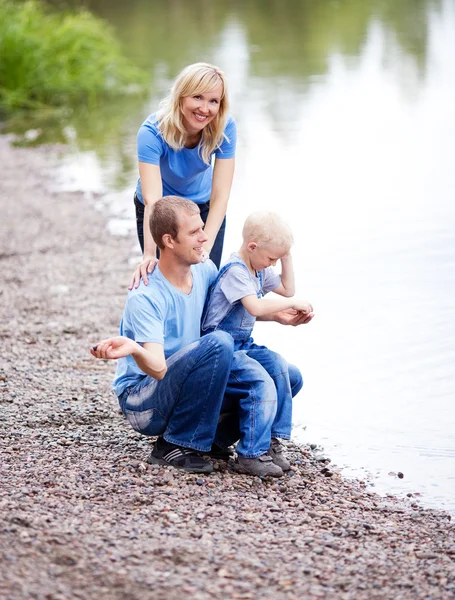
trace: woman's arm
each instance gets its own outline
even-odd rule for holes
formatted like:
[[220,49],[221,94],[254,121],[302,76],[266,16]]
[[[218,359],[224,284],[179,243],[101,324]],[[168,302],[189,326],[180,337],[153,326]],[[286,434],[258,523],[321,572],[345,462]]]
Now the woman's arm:
[[225,159],[216,158],[215,160],[210,201],[210,208],[204,230],[209,239],[203,247],[210,253],[221,225],[226,214],[227,206],[231,189],[235,165],[235,158]]
[[279,287],[273,290],[273,292],[282,296],[287,297],[292,297],[295,293],[295,283],[294,272],[291,253],[290,252],[281,258],[281,265],[282,269],[281,274],[281,283]]
[[143,261],[136,268],[129,289],[139,286],[141,277],[145,285],[149,284],[147,275],[152,272],[157,262],[156,253],[156,245],[152,237],[149,224],[151,211],[154,204],[158,199],[162,197],[162,182],[160,169],[159,165],[139,162],[139,170],[141,185],[142,195],[144,202],[144,219],[143,226],[144,250]]

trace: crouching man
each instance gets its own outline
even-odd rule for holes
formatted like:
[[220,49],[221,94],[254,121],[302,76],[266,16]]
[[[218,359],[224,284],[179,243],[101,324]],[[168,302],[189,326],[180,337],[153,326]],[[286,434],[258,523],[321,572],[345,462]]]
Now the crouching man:
[[129,292],[120,326],[120,336],[101,341],[90,349],[95,358],[118,359],[114,388],[123,414],[136,431],[149,436],[159,436],[149,459],[153,463],[169,465],[196,473],[210,473],[214,467],[200,455],[211,452],[227,382],[230,374],[233,355],[233,338],[227,333],[219,330],[200,338],[200,322],[208,289],[217,275],[217,269],[210,260],[203,262],[203,245],[207,240],[198,206],[193,202],[169,195],[154,204],[150,225],[153,238],[161,253],[159,262],[150,276],[147,287],[141,280],[139,287]]

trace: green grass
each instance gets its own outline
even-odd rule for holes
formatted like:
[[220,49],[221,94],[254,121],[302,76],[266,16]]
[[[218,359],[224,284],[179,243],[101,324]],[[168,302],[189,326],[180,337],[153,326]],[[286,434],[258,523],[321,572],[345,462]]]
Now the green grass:
[[79,104],[96,104],[101,98],[143,90],[147,82],[146,74],[130,63],[123,54],[113,32],[107,24],[86,10],[62,13],[51,12],[41,3],[35,0],[20,2],[12,0],[0,0],[0,107],[7,115],[16,109],[39,109]]

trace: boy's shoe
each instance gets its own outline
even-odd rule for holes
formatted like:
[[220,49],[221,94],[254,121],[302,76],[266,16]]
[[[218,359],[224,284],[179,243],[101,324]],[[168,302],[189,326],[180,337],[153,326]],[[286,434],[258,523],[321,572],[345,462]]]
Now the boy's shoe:
[[274,464],[279,466],[282,470],[284,472],[291,470],[291,466],[287,459],[284,456],[283,451],[283,447],[278,439],[272,438],[271,445],[267,453],[272,459]]
[[234,454],[233,450],[229,448],[224,447],[214,442],[209,452],[203,454],[215,459],[228,461]]
[[283,471],[278,465],[274,464],[272,457],[266,453],[256,458],[249,458],[238,456],[238,463],[242,470],[249,474],[264,477],[268,476],[273,477],[283,477]]
[[156,442],[152,451],[147,461],[152,464],[157,464],[171,466],[192,473],[210,473],[214,470],[212,464],[206,461],[194,450],[175,445],[166,441],[160,436]]

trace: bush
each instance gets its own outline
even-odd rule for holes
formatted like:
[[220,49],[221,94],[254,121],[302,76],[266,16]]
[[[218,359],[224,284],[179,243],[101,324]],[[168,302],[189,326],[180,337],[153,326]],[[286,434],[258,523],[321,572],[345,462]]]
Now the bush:
[[124,57],[112,31],[106,23],[86,10],[70,13],[58,14],[49,12],[37,0],[30,0],[23,3],[6,0],[0,0],[0,104],[8,110],[19,108],[38,108],[84,102],[90,103],[103,96],[138,91],[144,88],[147,80],[145,73],[136,68]]

